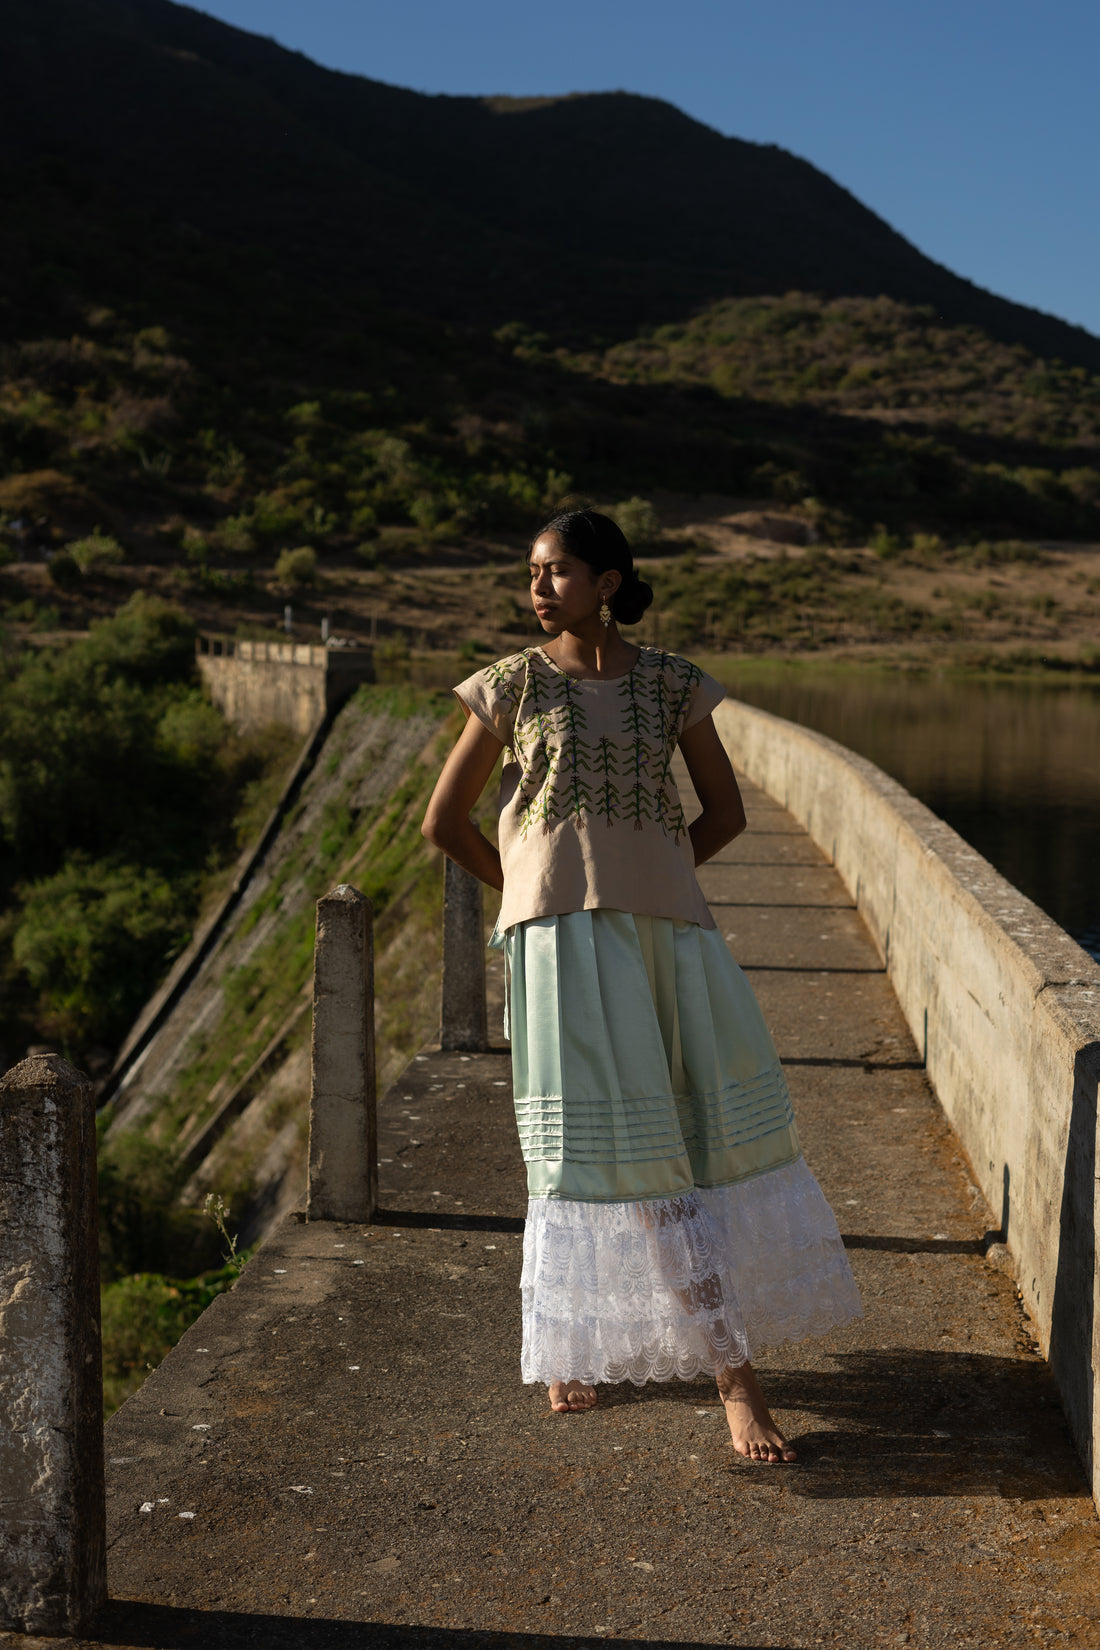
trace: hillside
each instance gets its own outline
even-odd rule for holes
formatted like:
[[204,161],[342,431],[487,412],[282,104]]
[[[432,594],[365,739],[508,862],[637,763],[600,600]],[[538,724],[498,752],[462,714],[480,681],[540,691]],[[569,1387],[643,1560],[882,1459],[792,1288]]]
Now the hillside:
[[[140,241],[173,244],[185,262],[228,263],[250,254],[261,305],[285,279],[358,303],[370,291],[384,303],[480,327],[519,320],[565,337],[627,338],[642,325],[675,320],[721,298],[802,290],[829,296],[879,296],[932,305],[945,322],[970,324],[1041,354],[1100,369],[1100,341],[1082,330],[992,296],[932,262],[812,164],[776,147],[726,138],[663,102],[624,93],[533,99],[432,97],[321,68],[302,56],[166,0],[7,0],[0,58],[0,92],[9,160],[4,185],[6,228],[18,248],[2,279],[10,302],[43,303],[41,253],[47,251],[58,286],[93,252],[83,244],[85,229],[111,218]],[[54,190],[69,206],[61,237],[40,211],[42,191]]]

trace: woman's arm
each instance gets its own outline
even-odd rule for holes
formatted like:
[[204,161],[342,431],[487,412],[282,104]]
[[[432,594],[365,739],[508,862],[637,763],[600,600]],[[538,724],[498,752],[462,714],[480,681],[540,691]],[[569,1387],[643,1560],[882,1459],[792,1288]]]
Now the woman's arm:
[[743,803],[732,767],[713,723],[709,715],[682,733],[679,743],[693,784],[703,810],[688,828],[697,866],[710,858],[745,829],[746,817]]
[[429,803],[422,826],[422,834],[450,858],[484,882],[499,890],[503,890],[503,876],[499,852],[470,819],[470,813],[480,797],[501,753],[502,743],[477,717],[469,714],[467,724],[445,764]]

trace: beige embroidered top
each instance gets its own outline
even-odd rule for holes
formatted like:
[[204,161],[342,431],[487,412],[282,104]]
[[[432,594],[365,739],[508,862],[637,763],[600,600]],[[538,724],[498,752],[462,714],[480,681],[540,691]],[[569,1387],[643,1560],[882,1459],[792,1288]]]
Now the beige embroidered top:
[[646,646],[627,675],[609,680],[580,680],[565,673],[537,646],[490,665],[458,685],[455,695],[507,747],[500,796],[499,841],[504,873],[501,929],[535,917],[598,908],[690,921],[708,929],[716,926],[698,886],[687,825],[671,772],[672,753],[682,732],[707,716],[726,695],[719,684],[687,660]]

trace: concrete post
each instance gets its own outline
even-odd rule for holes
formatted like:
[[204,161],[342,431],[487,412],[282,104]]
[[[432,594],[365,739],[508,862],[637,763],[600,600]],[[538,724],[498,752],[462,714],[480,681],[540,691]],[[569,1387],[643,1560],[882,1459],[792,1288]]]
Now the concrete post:
[[80,1632],[106,1597],[105,1515],[94,1098],[89,1080],[56,1054],[28,1058],[0,1078],[0,1630],[46,1635]]
[[377,1201],[377,1130],[374,1039],[373,937],[370,901],[355,888],[343,883],[317,903],[311,1070],[311,1092],[307,1219],[311,1220],[370,1221]]
[[443,934],[442,1008],[440,1041],[443,1051],[479,1052],[488,1050],[482,889],[479,880],[447,858],[445,867]]

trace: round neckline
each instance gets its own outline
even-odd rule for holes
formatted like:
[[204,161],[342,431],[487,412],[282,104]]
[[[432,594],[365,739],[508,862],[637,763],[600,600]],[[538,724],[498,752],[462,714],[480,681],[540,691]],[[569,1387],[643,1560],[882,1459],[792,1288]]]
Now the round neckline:
[[629,670],[614,677],[591,677],[583,678],[577,677],[566,671],[549,655],[541,644],[536,644],[534,650],[539,653],[554,672],[579,685],[598,685],[624,681],[633,674],[642,661],[644,648],[639,645],[637,657]]

